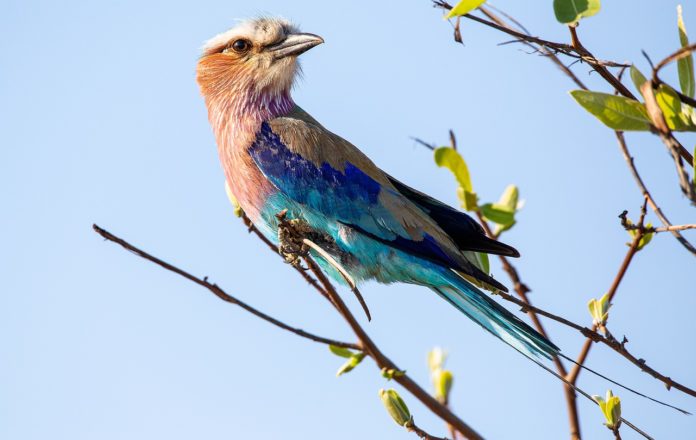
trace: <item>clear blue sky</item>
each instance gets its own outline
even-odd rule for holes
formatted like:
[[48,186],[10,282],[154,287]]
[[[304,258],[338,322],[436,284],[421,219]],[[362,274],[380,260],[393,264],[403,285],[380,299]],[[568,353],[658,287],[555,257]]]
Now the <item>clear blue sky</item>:
[[[509,38],[471,22],[463,22],[464,48],[451,40],[451,27],[426,0],[404,2],[214,1],[180,2],[3,1],[0,46],[0,185],[3,189],[0,265],[0,438],[11,440],[56,439],[291,439],[416,438],[393,424],[376,395],[387,384],[370,361],[338,380],[333,375],[341,362],[324,347],[282,332],[219,300],[200,288],[104,242],[91,231],[93,221],[200,276],[207,275],[240,298],[288,322],[328,336],[350,339],[349,331],[322,299],[243,228],[227,204],[214,141],[193,74],[201,42],[243,18],[263,13],[284,15],[327,42],[303,56],[305,76],[295,91],[295,100],[326,126],[350,140],[397,178],[455,205],[454,179],[433,165],[430,153],[410,140],[410,135],[443,144],[451,127],[471,168],[475,187],[484,200],[495,200],[508,183],[517,183],[527,204],[506,240],[523,252],[518,267],[535,303],[589,325],[585,302],[606,292],[626,250],[627,234],[618,226],[617,215],[626,208],[635,218],[641,199],[618,150],[613,134],[584,112],[566,94],[573,86],[553,65],[515,45],[496,46]],[[375,319],[365,326],[387,353],[422,384],[428,384],[425,354],[434,344],[447,348],[455,378],[452,402],[455,412],[489,438],[566,438],[567,421],[559,382],[484,332],[424,288],[368,284],[363,289]],[[665,234],[638,255],[617,295],[609,327],[617,335],[627,334],[634,352],[671,377],[696,387],[694,258]],[[601,58],[633,61],[647,71],[641,48],[658,60],[676,48],[676,1],[605,1],[602,12],[580,26],[581,39]],[[671,161],[657,137],[632,133],[627,136],[639,169],[674,223],[694,222],[694,211],[679,194]],[[624,415],[658,438],[694,438],[696,420],[615,389],[623,398]],[[664,387],[606,348],[594,347],[587,364],[650,394],[695,412],[695,400]],[[566,40],[566,30],[554,20],[550,0],[529,5],[507,0],[497,3],[549,40]],[[584,438],[611,438],[596,407],[580,400]],[[554,341],[574,358],[583,341],[579,335],[548,322]],[[443,436],[443,425],[411,397],[405,397],[419,425]],[[593,394],[603,394],[610,384],[583,374],[579,384]],[[608,90],[586,66],[575,65],[576,72],[594,88]],[[696,5],[686,3],[685,21],[696,36]],[[508,282],[496,262],[492,272]],[[626,429],[625,439],[638,438]]]

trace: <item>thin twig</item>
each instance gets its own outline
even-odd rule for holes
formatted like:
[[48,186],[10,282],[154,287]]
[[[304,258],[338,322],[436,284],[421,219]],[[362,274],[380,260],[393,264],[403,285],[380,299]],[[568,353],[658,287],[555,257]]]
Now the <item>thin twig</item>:
[[[639,244],[645,233],[639,228],[635,235],[616,275],[607,293],[609,304],[617,293],[618,288],[622,281],[633,258],[638,251]],[[588,337],[585,342],[576,360],[576,362],[568,377],[570,381],[574,384],[576,383],[582,366],[586,359],[592,346],[593,339]],[[647,198],[645,198],[638,224],[643,226],[646,212]],[[597,326],[593,325],[592,331],[596,331]]]
[[[589,62],[589,63],[597,73],[601,76],[621,94],[626,97],[632,99],[636,99],[635,95],[623,85],[620,80],[608,71],[606,63],[595,63]],[[577,34],[577,26],[568,26],[571,36],[572,45],[578,53],[590,59],[594,59],[594,57],[589,50],[582,45]],[[629,65],[621,64],[623,65],[612,67],[630,67]]]
[[440,437],[433,436],[428,433],[419,427],[411,420],[406,427],[408,431],[413,432],[417,435],[422,439],[427,440],[448,440],[448,439]]
[[[552,51],[564,54],[564,55],[584,61],[593,66],[621,67],[630,66],[624,63],[597,59],[590,55],[579,51],[571,45],[549,41],[517,31],[509,27],[502,26],[496,23],[481,18],[471,14],[465,14],[462,17],[478,22],[487,26],[505,33],[514,37],[521,41],[533,43],[544,47]],[[437,0],[433,0],[434,6],[447,10],[453,9],[446,1]]]
[[330,264],[335,268],[344,279],[358,300],[366,315],[368,321],[371,321],[371,314],[367,305],[355,281],[345,269],[327,252],[317,244],[308,239],[303,239],[303,242],[318,253]]
[[421,145],[427,148],[432,151],[433,149],[434,151],[437,147],[437,145],[428,143],[418,138],[412,137],[411,138],[412,140]]
[[260,311],[231,295],[226,292],[216,284],[208,281],[206,276],[202,279],[187,272],[148,253],[94,224],[93,229],[106,240],[116,243],[127,250],[144,259],[154,263],[207,289],[224,301],[238,306],[257,317],[278,327],[302,337],[319,343],[353,349],[360,350],[360,346],[354,343],[350,343],[322,337],[288,325]]
[[645,106],[655,131],[664,143],[674,160],[680,182],[680,186],[682,191],[692,202],[696,203],[696,197],[692,186],[688,176],[684,168],[682,159],[686,160],[690,165],[694,159],[690,154],[673,135],[667,123],[661,108],[659,106],[654,91],[652,82],[647,81],[639,88],[645,100]]
[[[331,283],[311,257],[308,255],[303,258],[308,267],[324,287],[335,304],[340,314],[352,329],[359,341],[360,349],[373,359],[380,369],[403,371],[379,349],[355,318]],[[400,384],[434,413],[453,426],[468,439],[483,439],[478,433],[423,389],[406,374],[395,376],[393,380]]]
[[[499,256],[503,268],[513,282],[513,288],[519,297],[523,307],[526,307],[526,312],[532,321],[533,325],[540,334],[550,341],[550,338],[529,299],[527,293],[531,291],[528,286],[522,282],[516,268],[503,256]],[[570,435],[572,440],[580,440],[581,438],[578,409],[577,408],[577,396],[574,388],[564,383],[564,392],[565,396],[570,428]],[[553,361],[559,376],[566,377],[568,373],[566,367],[558,356],[554,355]],[[488,237],[495,238],[493,232],[480,211],[476,211],[477,216]],[[500,292],[510,298],[511,295]]]
[[[542,45],[537,45],[528,41],[521,41],[522,43],[536,51],[539,51],[542,55],[547,57],[563,72],[582,89],[586,89],[586,87],[582,81],[560,60],[557,55]],[[488,8],[482,6],[478,9],[485,15],[495,23],[508,29],[514,30],[511,26],[501,19],[496,15],[488,10]],[[520,23],[504,12],[489,5],[490,8],[494,9],[515,23],[526,35],[530,35],[528,30]],[[514,42],[520,42],[520,40],[514,40]]]
[[[692,229],[696,229],[696,224],[686,224],[682,225],[675,225],[667,227],[644,227],[644,233],[654,233],[667,232],[680,231]],[[640,227],[637,225],[628,225],[624,227],[628,230],[634,230]]]
[[[648,365],[645,359],[637,357],[631,353],[626,348],[625,342],[620,342],[613,337],[605,336],[600,333],[594,328],[585,327],[569,320],[540,308],[524,302],[505,292],[496,292],[495,294],[508,301],[520,306],[522,312],[527,312],[532,311],[535,313],[574,329],[589,339],[585,343],[600,342],[620,354],[633,364],[643,371],[665,384],[668,389],[673,388],[677,389],[696,398],[696,391],[682,384],[659,372]],[[644,229],[649,232],[649,227]]]
[[[670,228],[673,226],[654,199],[641,177],[635,165],[634,160],[629,151],[623,132],[617,130],[615,133],[623,156],[635,181],[654,212],[666,228]],[[696,249],[679,231],[668,229],[677,240],[690,252],[696,256]]]
[[[273,243],[258,230],[244,212],[242,212],[241,217],[242,221],[247,228],[248,232],[254,234],[274,252],[274,253],[278,254],[278,247]],[[322,293],[326,298],[326,293],[322,291],[321,287],[314,278],[313,278],[305,271],[301,268],[297,266],[292,266],[308,283],[311,286]]]

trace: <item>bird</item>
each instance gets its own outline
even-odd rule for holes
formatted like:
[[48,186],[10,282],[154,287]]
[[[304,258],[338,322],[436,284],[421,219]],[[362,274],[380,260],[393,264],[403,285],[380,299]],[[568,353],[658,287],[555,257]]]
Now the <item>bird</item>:
[[[508,292],[506,287],[483,270],[478,253],[519,257],[519,252],[513,247],[488,237],[480,225],[466,214],[397,180],[381,169],[353,144],[330,131],[293,101],[291,92],[301,72],[298,56],[325,42],[319,35],[301,32],[291,21],[275,17],[259,17],[244,21],[206,41],[196,67],[196,79],[205,102],[228,188],[255,227],[270,240],[278,244],[279,213],[305,224],[320,238],[320,246],[358,282],[373,280],[382,283],[409,283],[427,287],[490,333],[527,356],[550,359],[559,353],[559,348],[480,289]],[[319,253],[311,254],[327,273],[339,281],[343,281],[337,270]]]

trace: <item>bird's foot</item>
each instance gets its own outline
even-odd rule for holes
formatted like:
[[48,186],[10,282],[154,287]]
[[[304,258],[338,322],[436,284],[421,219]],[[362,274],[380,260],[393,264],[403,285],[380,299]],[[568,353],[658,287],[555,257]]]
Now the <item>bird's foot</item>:
[[279,219],[278,228],[278,243],[279,241],[278,251],[287,263],[297,267],[301,267],[301,259],[308,254],[310,248],[303,242],[304,238],[312,232],[310,227],[304,219],[293,219],[289,220],[286,218],[287,210],[283,210],[275,216]]

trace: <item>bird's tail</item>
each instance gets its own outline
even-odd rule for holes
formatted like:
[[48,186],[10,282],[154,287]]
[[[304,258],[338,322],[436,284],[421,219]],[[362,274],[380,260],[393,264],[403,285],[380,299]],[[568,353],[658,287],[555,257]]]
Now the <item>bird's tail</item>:
[[651,397],[618,382],[592,369],[580,364],[561,353],[560,349],[539,333],[471,284],[456,272],[450,270],[442,273],[442,283],[435,285],[429,285],[432,289],[456,308],[498,338],[531,360],[539,366],[590,400],[597,403],[591,395],[545,365],[539,360],[540,356],[549,360],[554,356],[559,356],[577,365],[581,368],[618,386],[644,398],[676,410],[684,414],[691,415],[688,411]]
[[492,334],[526,355],[550,359],[560,352],[558,348],[539,333],[471,284],[454,271],[443,272],[443,282],[436,285],[430,285],[431,289],[459,310]]

